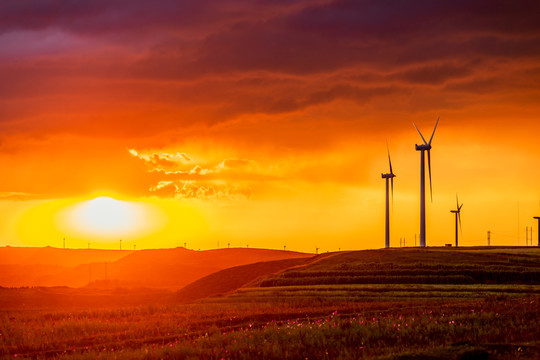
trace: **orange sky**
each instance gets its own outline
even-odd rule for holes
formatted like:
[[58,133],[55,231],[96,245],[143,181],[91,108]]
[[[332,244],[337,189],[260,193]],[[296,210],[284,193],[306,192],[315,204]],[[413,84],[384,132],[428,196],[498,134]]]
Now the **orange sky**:
[[[443,4],[427,0],[395,5],[378,1],[223,1],[208,4],[200,1],[130,1],[128,6],[108,1],[74,2],[30,0],[0,3],[0,241],[0,245],[61,246],[64,236],[71,247],[116,248],[121,237],[126,247],[146,248],[183,246],[203,249],[226,245],[277,248],[308,251],[383,247],[384,241],[384,183],[380,172],[387,172],[386,144],[388,140],[396,175],[390,244],[397,247],[402,236],[410,246],[419,230],[419,154],[413,146],[421,141],[412,124],[413,120],[428,137],[438,116],[441,120],[432,143],[433,201],[427,205],[427,245],[442,245],[453,241],[455,195],[463,202],[463,245],[486,244],[486,230],[492,230],[492,244],[525,245],[525,227],[534,225],[532,216],[540,216],[539,160],[540,156],[540,29],[537,2],[455,1]],[[95,235],[66,214],[80,202],[104,195],[132,202],[133,206],[145,206],[147,216],[133,220],[141,231]]]

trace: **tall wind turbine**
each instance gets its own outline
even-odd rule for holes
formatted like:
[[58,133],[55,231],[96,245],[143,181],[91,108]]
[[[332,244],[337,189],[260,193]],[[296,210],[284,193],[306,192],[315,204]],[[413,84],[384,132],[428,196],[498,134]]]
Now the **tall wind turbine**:
[[389,179],[391,184],[392,198],[393,200],[393,178],[397,176],[393,173],[391,161],[388,147],[387,143],[387,147],[389,166],[390,172],[385,174],[381,174],[382,178],[386,180],[386,211],[385,234],[385,248],[390,248],[390,236],[389,213]]
[[426,235],[425,212],[425,161],[424,152],[427,151],[430,184],[430,188],[431,200],[432,198],[431,169],[430,160],[430,156],[431,144],[436,129],[439,121],[439,118],[438,118],[431,137],[429,142],[427,142],[418,128],[413,121],[413,124],[422,138],[425,144],[417,145],[416,143],[415,147],[417,151],[421,151],[421,161],[420,165],[421,171],[420,192],[421,190],[420,199],[420,246],[425,248],[426,244]]
[[451,210],[450,212],[455,214],[455,246],[458,247],[458,220],[459,222],[459,226],[461,229],[461,223],[460,212],[463,205],[464,204],[459,205],[459,203],[457,195],[456,196],[456,210]]

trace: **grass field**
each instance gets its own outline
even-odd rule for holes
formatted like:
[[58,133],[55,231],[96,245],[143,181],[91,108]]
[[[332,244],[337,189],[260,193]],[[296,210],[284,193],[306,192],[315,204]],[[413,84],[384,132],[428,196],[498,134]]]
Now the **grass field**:
[[[327,254],[306,264],[267,274],[236,289],[192,303],[171,302],[175,297],[163,293],[162,301],[156,301],[155,294],[150,303],[107,307],[73,307],[69,309],[51,306],[29,308],[13,307],[0,311],[0,355],[5,358],[126,359],[182,358],[191,359],[248,359],[252,358],[291,359],[529,359],[540,358],[540,341],[538,335],[540,312],[540,278],[524,277],[522,273],[535,272],[540,265],[540,254],[505,249],[495,250],[412,250],[373,251]],[[495,277],[487,282],[473,276],[474,283],[424,283],[417,281],[424,275],[408,275],[413,281],[406,283],[365,283],[330,284],[325,280],[334,276],[357,277],[359,272],[373,278],[389,276],[385,271],[435,270],[452,268],[458,274],[472,269],[510,272],[515,277]],[[275,279],[311,279],[309,284],[272,286]],[[232,285],[236,272],[246,272],[245,267],[223,273]],[[457,255],[461,256],[463,262],[452,265]],[[208,280],[212,285],[219,279],[215,275]],[[432,276],[445,277],[443,271]],[[197,287],[205,286],[202,280]]]

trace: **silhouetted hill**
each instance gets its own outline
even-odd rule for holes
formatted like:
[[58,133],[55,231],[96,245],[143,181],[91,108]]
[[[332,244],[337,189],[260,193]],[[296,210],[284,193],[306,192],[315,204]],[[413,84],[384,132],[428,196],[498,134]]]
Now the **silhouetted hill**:
[[135,252],[110,265],[109,274],[110,279],[115,279],[128,285],[137,287],[142,286],[162,288],[173,288],[178,289],[200,278],[220,270],[235,266],[264,261],[293,258],[303,258],[312,256],[308,254],[278,250],[235,248],[200,251],[188,250],[184,248],[145,250]]
[[477,247],[473,248],[420,248],[386,249],[336,253],[297,269],[288,269],[275,276],[269,276],[259,284],[263,287],[318,285],[365,284],[540,284],[540,249],[529,247],[486,248]]
[[70,267],[95,262],[113,262],[131,253],[131,251],[121,250],[85,249],[66,249],[50,247],[13,247],[8,246],[4,247],[0,247],[0,265],[16,264],[25,265],[50,265]]
[[322,254],[309,258],[271,261],[233,267],[211,274],[188,285],[176,293],[176,299],[183,303],[217,295],[230,293],[242,287],[252,288],[257,287],[268,288],[279,287],[272,291],[278,293],[283,292],[288,287],[302,286],[307,288],[325,285],[370,284],[540,284],[540,250],[535,248],[515,247],[472,247],[470,248],[412,248],[354,251]]
[[[40,248],[2,248],[4,257],[0,263],[0,286],[14,287],[25,286],[58,286],[81,287],[87,285],[94,288],[114,287],[136,288],[140,287],[178,289],[200,278],[225,268],[257,262],[280,259],[309,257],[309,254],[277,250],[239,248],[196,251],[183,248],[130,251]],[[11,253],[13,257],[7,258]]]
[[[137,251],[114,262],[100,262],[69,267],[49,265],[0,265],[0,277],[22,282],[16,286],[38,286],[41,282],[51,286],[68,283],[85,286],[77,289],[60,287],[32,289],[0,289],[0,307],[35,307],[64,305],[83,306],[130,303],[135,304],[187,302],[211,296],[233,294],[234,300],[226,298],[222,301],[265,301],[277,297],[301,299],[337,299],[348,301],[356,295],[366,299],[399,299],[417,292],[419,297],[428,296],[444,298],[450,292],[453,296],[484,297],[503,291],[507,294],[521,294],[538,291],[534,286],[540,285],[540,249],[528,247],[477,248],[413,248],[352,251],[317,255],[258,249],[225,249],[205,251],[194,251],[181,248]],[[32,277],[25,277],[24,267],[35,269]]]
[[199,299],[220,294],[224,294],[237,289],[257,279],[262,276],[267,276],[282,270],[292,268],[300,265],[304,265],[313,260],[313,257],[306,258],[288,259],[260,262],[252,264],[237,266],[216,272],[202,278],[184,287],[176,293],[176,299],[182,302],[190,302]]
[[[107,262],[114,262],[129,254],[130,251],[92,249],[63,249],[51,247],[0,247],[0,286],[12,287],[27,286],[70,286],[75,287],[87,285],[90,277],[88,264],[93,263],[103,264]],[[100,265],[94,265],[94,269],[99,269]]]

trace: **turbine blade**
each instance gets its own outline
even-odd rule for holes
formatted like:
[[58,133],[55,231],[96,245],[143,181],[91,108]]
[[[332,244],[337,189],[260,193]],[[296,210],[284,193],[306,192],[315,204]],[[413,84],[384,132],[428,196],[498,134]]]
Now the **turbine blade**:
[[431,169],[430,152],[430,150],[427,150],[428,162],[429,181],[430,183],[430,191],[431,201],[433,200],[432,197],[432,186]]
[[389,151],[388,142],[387,143],[387,150],[389,163],[390,173],[393,174],[392,166],[391,161],[391,159]]
[[457,193],[456,196],[456,208],[459,212],[459,203]]
[[459,212],[463,206],[463,204],[461,204],[458,209]]
[[438,118],[435,126],[431,137],[429,142],[428,145],[431,145],[432,140],[436,130],[439,120],[439,118]]
[[428,144],[420,131],[414,122],[413,123],[413,124],[418,132],[422,138],[425,144],[428,145]]

